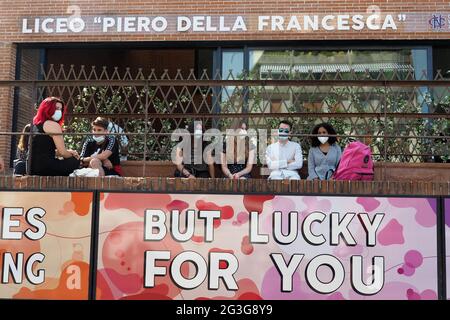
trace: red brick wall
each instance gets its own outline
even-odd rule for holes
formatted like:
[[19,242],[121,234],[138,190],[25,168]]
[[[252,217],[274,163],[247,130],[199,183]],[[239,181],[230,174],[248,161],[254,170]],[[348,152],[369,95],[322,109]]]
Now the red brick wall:
[[71,16],[66,13],[69,5],[77,5],[81,11],[81,16],[112,15],[143,15],[147,16],[166,15],[187,15],[191,14],[210,15],[227,15],[225,14],[252,16],[266,15],[321,14],[354,13],[366,13],[369,6],[377,5],[382,13],[392,13],[396,15],[400,13],[427,12],[437,13],[450,11],[448,0],[321,0],[262,0],[256,1],[220,0],[216,1],[210,0],[129,0],[125,1],[109,0],[96,1],[88,0],[66,1],[42,1],[15,0],[15,1],[0,1],[0,17],[1,21],[0,36],[4,42],[32,42],[75,41],[79,42],[94,41],[135,41],[144,40],[148,41],[163,40],[251,40],[310,39],[314,40],[337,39],[449,39],[449,32],[387,32],[366,30],[361,32],[353,31],[321,31],[305,33],[248,32],[244,34],[228,33],[224,34],[210,33],[180,33],[172,35],[162,34],[117,34],[93,35],[73,34],[49,35],[44,33],[36,34],[21,34],[21,20],[26,17],[32,18],[42,16]]
[[[0,79],[14,79],[16,54],[16,46],[11,43],[0,42]],[[0,132],[7,132],[11,131],[11,125],[13,101],[13,89],[6,87],[0,87]],[[8,162],[10,150],[10,136],[0,135],[0,153],[3,157],[6,163]]]
[[[18,101],[18,108],[17,131],[22,131],[23,127],[31,121],[33,116],[35,112],[34,105],[36,99],[33,95],[32,85],[29,87],[24,87],[20,88],[19,92]],[[21,62],[20,77],[21,80],[34,80],[38,78],[40,58],[40,49],[28,49],[26,50],[22,50]]]

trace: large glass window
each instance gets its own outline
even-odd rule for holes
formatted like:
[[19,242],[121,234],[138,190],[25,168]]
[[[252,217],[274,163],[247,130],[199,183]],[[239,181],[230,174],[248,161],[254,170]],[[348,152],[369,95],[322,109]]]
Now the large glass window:
[[[244,51],[240,49],[235,50],[232,49],[228,50],[222,50],[222,80],[228,80],[239,79],[242,75],[244,68]],[[221,96],[221,102],[226,104],[222,104],[222,112],[239,112],[243,104],[242,93],[243,88],[239,88],[234,86],[227,86],[223,88]]]
[[278,78],[286,76],[307,79],[321,79],[324,75],[330,78],[334,78],[338,72],[340,78],[354,77],[353,72],[360,76],[367,76],[375,77],[379,74],[381,69],[386,78],[402,79],[409,78],[422,78],[422,72],[427,72],[427,53],[426,49],[418,49],[416,50],[406,49],[400,50],[333,50],[321,51],[287,50],[250,50],[249,65],[250,73],[254,76],[262,78],[272,77],[273,78]]
[[[442,78],[448,80],[450,79],[450,47],[437,47],[433,49],[434,74],[436,74],[438,78]],[[450,89],[446,85],[441,87],[433,87],[433,95],[434,107],[432,111],[436,112],[445,113],[450,113]],[[450,131],[450,124],[449,126],[448,126]]]
[[[308,79],[312,80],[327,79],[380,79],[399,80],[428,79],[430,75],[428,69],[427,49],[369,50],[264,50],[257,49],[249,51],[249,74],[256,79]],[[379,112],[382,106],[381,99],[386,98],[386,94],[381,88],[375,91],[370,87],[320,87],[316,86],[306,87],[264,87],[264,95],[267,101],[249,101],[250,110],[269,112],[305,112],[309,111],[324,112]],[[414,105],[418,106],[418,111],[427,111],[426,97],[428,88],[420,88],[413,93],[403,88],[393,88],[392,94],[408,99],[415,98]],[[401,112],[396,103],[388,105],[392,112]]]

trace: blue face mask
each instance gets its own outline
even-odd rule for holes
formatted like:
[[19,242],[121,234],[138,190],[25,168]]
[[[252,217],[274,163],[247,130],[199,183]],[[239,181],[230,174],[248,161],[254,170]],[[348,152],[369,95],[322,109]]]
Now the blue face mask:
[[201,138],[203,133],[202,129],[195,129],[194,133],[194,137],[197,138]]
[[289,134],[290,130],[286,128],[285,129],[281,128],[279,128],[278,131],[278,135],[280,140],[284,140],[283,141],[288,139],[289,138]]
[[62,116],[62,111],[60,110],[55,110],[55,112],[52,117],[53,120],[58,122],[59,121],[61,120]]
[[105,139],[105,136],[95,136],[94,134],[93,139],[98,143],[103,143]]

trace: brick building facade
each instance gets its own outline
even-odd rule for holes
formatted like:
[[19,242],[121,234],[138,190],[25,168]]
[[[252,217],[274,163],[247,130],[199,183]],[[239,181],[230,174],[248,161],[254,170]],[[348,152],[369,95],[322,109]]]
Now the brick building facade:
[[[56,47],[65,51],[65,61],[70,65],[71,61],[84,62],[71,54],[80,48],[97,50],[110,44],[125,51],[128,46],[143,48],[177,48],[179,44],[185,47],[219,47],[260,46],[291,47],[308,45],[313,47],[328,46],[348,46],[367,48],[380,45],[386,48],[394,43],[396,47],[425,47],[431,50],[438,48],[450,48],[448,42],[450,35],[450,6],[446,0],[343,0],[274,0],[247,1],[227,0],[215,1],[199,0],[119,1],[113,0],[91,1],[84,0],[72,1],[49,1],[7,0],[0,2],[0,80],[25,79],[34,79],[38,77],[40,63],[60,63],[61,52],[50,51]],[[19,107],[14,102],[14,92],[12,88],[0,87],[0,131],[6,132],[20,129],[29,117],[33,109],[14,115],[13,109]],[[198,31],[177,31],[173,25],[179,16],[187,16],[194,20],[194,16],[210,16],[213,25],[207,27],[208,18],[201,18],[197,22]],[[155,17],[165,17],[169,25],[163,32],[145,31],[152,26],[150,20]],[[234,31],[207,31],[220,28],[220,15],[226,23],[222,28],[231,30],[236,17],[241,16],[246,23],[245,30],[241,27]],[[86,24],[82,32],[72,32],[68,26],[71,17],[80,17]],[[9,137],[0,135],[0,154],[9,155],[11,145]],[[149,20],[128,20],[128,27],[124,26],[125,20],[121,20],[122,26],[118,29],[119,17],[149,17]],[[21,105],[32,105],[31,94],[23,90]],[[115,24],[103,33],[101,19],[105,28],[105,17],[111,17]],[[292,16],[299,16],[298,21],[291,21]],[[129,57],[129,61],[140,61],[135,57]],[[437,54],[429,51],[430,59]],[[155,27],[162,28],[161,20]],[[387,15],[391,15],[391,20],[385,21]],[[303,19],[308,14],[308,23]],[[58,22],[56,18],[67,18]]]

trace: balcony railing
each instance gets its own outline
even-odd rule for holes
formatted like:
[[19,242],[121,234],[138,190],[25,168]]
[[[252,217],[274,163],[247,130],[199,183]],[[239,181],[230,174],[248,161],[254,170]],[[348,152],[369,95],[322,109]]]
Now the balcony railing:
[[90,132],[90,123],[96,116],[104,116],[123,128],[130,141],[128,148],[128,159],[141,160],[169,160],[172,149],[177,142],[171,141],[170,136],[175,129],[184,128],[194,120],[202,121],[205,126],[225,130],[236,120],[245,120],[250,128],[268,130],[275,127],[280,119],[287,119],[294,123],[293,140],[300,142],[305,156],[310,148],[310,135],[313,125],[322,122],[329,122],[335,127],[342,147],[352,139],[360,139],[371,145],[375,161],[391,162],[449,162],[450,120],[450,81],[439,72],[430,80],[425,71],[420,79],[416,79],[414,72],[381,71],[374,73],[372,69],[365,72],[350,70],[331,74],[325,69],[321,75],[316,72],[303,73],[282,71],[275,79],[267,69],[268,79],[244,73],[234,77],[231,72],[224,77],[218,70],[213,74],[205,70],[199,74],[192,70],[185,72],[178,70],[170,75],[168,70],[157,76],[154,69],[147,73],[140,69],[133,74],[128,67],[122,74],[117,67],[112,70],[69,66],[51,66],[46,69],[42,68],[42,80],[0,81],[0,90],[14,89],[14,105],[9,107],[14,110],[12,130],[5,130],[6,126],[1,126],[0,135],[9,137],[13,153],[17,137],[24,125],[31,122],[37,106],[46,96],[60,96],[68,106],[65,135],[66,143],[72,148],[80,150],[83,138]]

